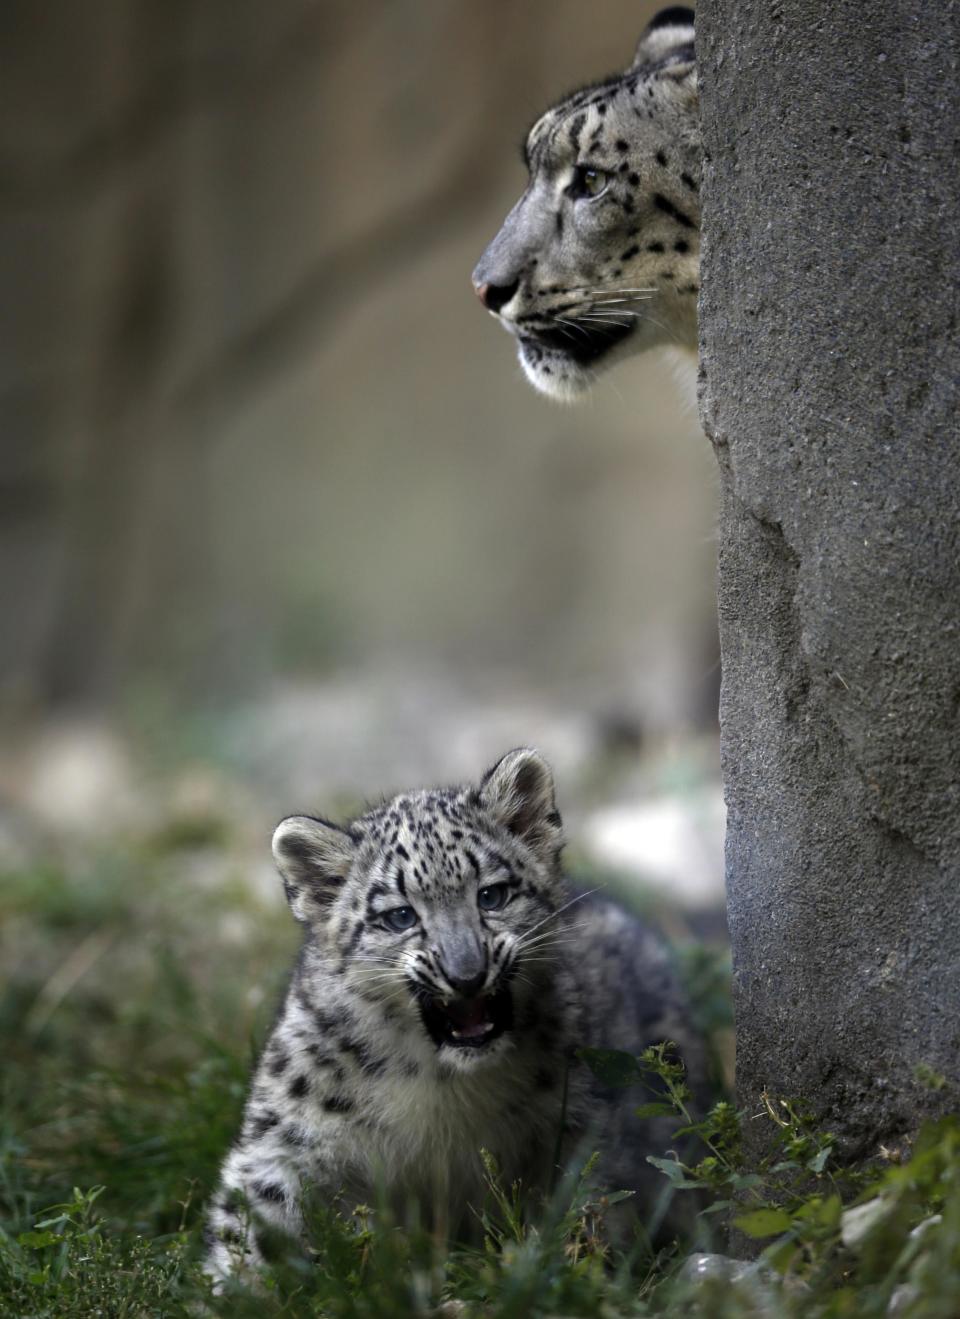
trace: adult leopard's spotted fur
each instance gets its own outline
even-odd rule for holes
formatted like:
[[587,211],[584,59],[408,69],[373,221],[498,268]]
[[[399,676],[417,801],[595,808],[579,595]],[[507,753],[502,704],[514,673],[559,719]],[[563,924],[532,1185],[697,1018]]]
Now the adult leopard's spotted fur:
[[702,1057],[665,949],[647,929],[611,901],[570,890],[558,862],[563,841],[551,770],[534,750],[510,752],[475,786],[403,794],[342,827],[299,815],[282,821],[274,835],[274,852],[293,913],[304,927],[304,944],[287,992],[253,1075],[240,1131],[224,1162],[208,1220],[208,1271],[218,1280],[262,1262],[257,1233],[264,1225],[298,1233],[303,1195],[311,1192],[347,1213],[385,1193],[395,1211],[457,1238],[468,1232],[483,1191],[482,1147],[494,1155],[507,1183],[519,1178],[530,1191],[546,1191],[555,1177],[557,1157],[600,1148],[599,1178],[608,1188],[636,1190],[635,1214],[651,1230],[662,1212],[661,1182],[644,1157],[669,1145],[669,1126],[635,1119],[636,1090],[605,1090],[574,1055],[581,1044],[636,1051],[668,1037],[682,1045],[695,1081],[702,1073]]
[[530,383],[545,394],[568,400],[588,387],[598,370],[630,354],[658,345],[679,347],[691,356],[696,354],[699,277],[699,185],[701,153],[692,9],[674,7],[661,11],[644,31],[629,69],[569,95],[537,120],[523,144],[530,182],[473,271],[473,283],[482,302],[517,339],[520,362]]

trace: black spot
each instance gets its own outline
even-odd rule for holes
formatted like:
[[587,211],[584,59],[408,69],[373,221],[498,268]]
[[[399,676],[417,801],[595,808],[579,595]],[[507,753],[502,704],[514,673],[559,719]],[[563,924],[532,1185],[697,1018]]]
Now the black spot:
[[323,1100],[323,1107],[325,1111],[333,1113],[347,1113],[353,1111],[354,1105],[350,1100],[342,1096],[332,1095]]
[[699,293],[699,286],[696,284],[690,284],[680,289],[680,293],[693,294]]
[[597,111],[600,116],[604,116],[607,112],[608,107],[606,101],[600,101],[597,105]]
[[586,113],[580,113],[575,116],[570,124],[569,135],[569,139],[575,151],[579,149],[580,136],[586,120]]
[[653,198],[655,206],[684,227],[694,229],[693,221],[676,207],[674,203],[661,194],[656,193]]
[[629,150],[629,143],[624,139],[618,138],[615,143],[616,149],[620,152],[625,152]]
[[659,242],[654,242],[649,244],[647,250],[652,253],[663,253],[665,249],[663,244]]
[[698,186],[695,180],[686,172],[681,172],[680,177],[685,186],[695,192],[698,190]]
[[283,1052],[278,1052],[270,1061],[268,1065],[268,1069],[271,1075],[276,1077],[282,1074],[286,1068],[289,1062],[289,1058],[287,1054]]
[[291,1146],[301,1148],[311,1144],[310,1138],[299,1128],[288,1125],[282,1129],[281,1136],[284,1142]]
[[662,150],[658,150],[656,154],[656,159],[658,163],[662,166],[667,166],[667,159],[666,155]]
[[251,1116],[250,1125],[251,1136],[260,1137],[279,1123],[279,1116],[274,1110],[266,1110],[261,1113]]
[[694,25],[694,11],[687,7],[673,6],[661,10],[648,24],[646,31],[650,32],[666,26],[682,26],[689,27]]
[[402,844],[398,842],[396,846],[396,853],[405,860],[409,862],[410,858],[408,852]]
[[639,184],[640,180],[639,175],[635,172],[631,172],[628,176],[628,180],[631,185],[635,187]]
[[281,1203],[285,1201],[286,1195],[282,1186],[272,1183],[255,1182],[251,1184],[251,1189],[259,1198],[276,1203]]
[[335,1027],[337,1023],[333,1016],[320,1006],[315,1006],[308,1000],[302,997],[301,1002],[312,1015],[318,1027],[322,1030],[328,1031]]
[[676,253],[683,254],[687,253],[689,250],[689,244],[684,240],[678,240],[674,245],[673,249]]
[[385,1060],[373,1058],[369,1049],[364,1043],[346,1036],[342,1036],[339,1042],[342,1050],[353,1055],[361,1069],[367,1074],[373,1076],[381,1074],[385,1069]]
[[558,211],[555,217],[555,222],[556,232],[558,236],[561,236],[563,232],[563,219],[562,212]]
[[308,1078],[302,1074],[295,1077],[288,1087],[288,1093],[291,1098],[301,1098],[307,1093],[309,1085]]

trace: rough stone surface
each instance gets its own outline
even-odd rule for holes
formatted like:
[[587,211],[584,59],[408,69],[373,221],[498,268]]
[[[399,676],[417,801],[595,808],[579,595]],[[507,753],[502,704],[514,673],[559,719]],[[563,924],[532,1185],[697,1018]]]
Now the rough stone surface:
[[[724,676],[721,714],[728,817],[727,882],[734,955],[740,1101],[756,1112],[760,1091],[807,1098],[854,1152],[872,1153],[914,1130],[923,1114],[957,1107],[960,1072],[960,440],[958,430],[960,236],[957,158],[959,7],[890,0],[876,7],[811,0],[701,0],[697,24],[705,141],[702,413],[721,465],[723,493],[719,592]],[[922,1083],[925,1067],[947,1079]]]

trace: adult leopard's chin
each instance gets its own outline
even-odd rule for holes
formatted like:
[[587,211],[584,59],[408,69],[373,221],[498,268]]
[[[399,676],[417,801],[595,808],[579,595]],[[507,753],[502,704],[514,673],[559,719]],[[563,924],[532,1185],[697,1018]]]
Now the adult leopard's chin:
[[551,330],[518,335],[518,356],[525,375],[530,384],[543,395],[564,402],[574,402],[590,390],[600,372],[631,351],[626,343],[634,333],[634,326],[610,326],[598,331],[584,330],[576,338],[568,331]]

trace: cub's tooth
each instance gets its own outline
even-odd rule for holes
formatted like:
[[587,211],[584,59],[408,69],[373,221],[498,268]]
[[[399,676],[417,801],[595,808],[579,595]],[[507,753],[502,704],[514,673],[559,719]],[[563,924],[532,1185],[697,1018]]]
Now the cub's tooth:
[[454,1029],[452,1029],[451,1032],[452,1037],[457,1038],[461,1038],[461,1031]]

